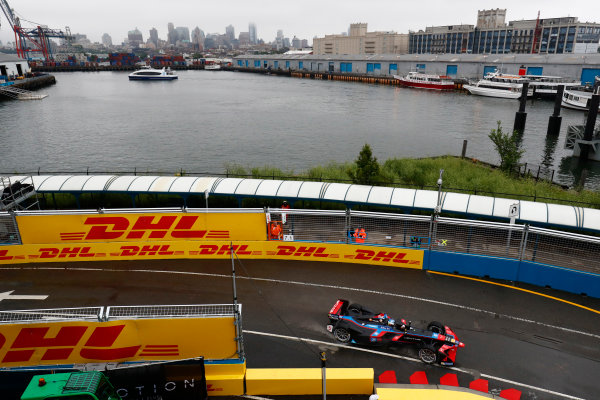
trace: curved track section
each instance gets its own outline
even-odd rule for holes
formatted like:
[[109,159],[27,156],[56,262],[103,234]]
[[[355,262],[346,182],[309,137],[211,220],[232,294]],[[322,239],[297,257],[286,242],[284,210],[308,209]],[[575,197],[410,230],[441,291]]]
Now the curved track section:
[[[598,399],[597,372],[600,368],[600,300],[531,287],[521,286],[516,290],[508,285],[420,271],[363,265],[308,262],[245,261],[236,265],[238,298],[242,305],[248,367],[319,367],[319,351],[328,352],[328,367],[373,367],[377,375],[389,376],[391,370],[399,383],[408,383],[415,372],[424,372],[430,383],[439,383],[447,373],[456,373],[460,387],[480,378],[488,379],[490,392],[498,394],[502,389],[515,388],[522,392],[522,399]],[[232,299],[231,263],[225,260],[150,260],[146,261],[37,264],[6,266],[0,269],[0,310],[107,305],[227,303]],[[411,320],[415,326],[424,326],[433,319],[450,325],[467,346],[458,352],[456,368],[425,365],[416,359],[416,350],[410,346],[393,348],[362,348],[336,343],[326,329],[327,313],[336,298],[346,298],[395,317]],[[45,300],[26,296],[48,296]]]

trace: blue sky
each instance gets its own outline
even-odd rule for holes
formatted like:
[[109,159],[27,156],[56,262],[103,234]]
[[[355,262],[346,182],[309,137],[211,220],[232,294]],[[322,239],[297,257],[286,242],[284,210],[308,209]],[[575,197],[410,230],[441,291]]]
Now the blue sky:
[[[119,43],[127,36],[127,31],[136,28],[140,29],[147,40],[149,28],[156,27],[161,38],[166,39],[167,23],[172,21],[176,26],[199,27],[206,33],[224,33],[226,25],[233,24],[236,35],[248,29],[248,22],[254,22],[257,26],[258,36],[268,42],[274,39],[278,29],[282,29],[285,36],[311,40],[314,36],[322,37],[326,34],[336,34],[347,31],[349,23],[360,22],[368,23],[368,31],[394,31],[400,33],[422,29],[428,26],[460,24],[475,24],[478,9],[507,8],[507,20],[535,19],[539,9],[542,18],[576,16],[581,21],[600,22],[600,7],[597,0],[578,0],[574,1],[554,0],[511,0],[499,1],[477,0],[438,0],[416,1],[392,0],[328,0],[294,2],[283,0],[232,0],[210,1],[176,0],[105,0],[101,1],[81,0],[6,0],[19,17],[57,29],[69,26],[72,33],[84,33],[93,41],[100,41],[103,32],[110,33],[114,43]],[[14,36],[4,15],[0,12],[0,42],[14,41]]]

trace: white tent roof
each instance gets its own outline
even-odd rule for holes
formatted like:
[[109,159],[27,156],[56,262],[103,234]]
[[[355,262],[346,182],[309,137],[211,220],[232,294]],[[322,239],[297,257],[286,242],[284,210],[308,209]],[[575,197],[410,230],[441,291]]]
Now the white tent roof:
[[[210,195],[227,195],[239,197],[262,197],[286,199],[292,203],[296,200],[319,200],[340,202],[350,205],[359,204],[385,206],[407,209],[433,210],[437,206],[438,191],[385,187],[339,183],[207,177],[82,175],[42,175],[38,176],[7,176],[13,182],[32,183],[38,193],[55,193],[62,192],[75,194],[92,192],[141,193],[166,193],[186,196],[191,194],[202,195],[208,190]],[[441,192],[442,212],[449,212],[481,217],[491,217],[509,220],[509,206],[519,203],[518,221],[600,231],[600,210],[571,206],[457,193]]]

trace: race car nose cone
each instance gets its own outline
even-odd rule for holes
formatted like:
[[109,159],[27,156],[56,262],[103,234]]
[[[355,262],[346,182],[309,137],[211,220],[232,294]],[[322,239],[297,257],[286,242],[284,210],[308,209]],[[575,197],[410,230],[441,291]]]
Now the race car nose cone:
[[461,342],[459,343],[459,347],[465,347],[465,344]]

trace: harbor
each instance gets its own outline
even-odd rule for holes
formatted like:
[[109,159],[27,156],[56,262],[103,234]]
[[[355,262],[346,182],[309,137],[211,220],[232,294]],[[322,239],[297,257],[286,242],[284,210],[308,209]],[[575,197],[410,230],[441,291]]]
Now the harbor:
[[[330,162],[349,162],[365,143],[369,143],[379,160],[394,158],[416,158],[450,154],[460,155],[464,140],[469,141],[465,156],[498,165],[499,161],[488,136],[500,119],[505,127],[512,127],[519,105],[518,101],[474,96],[458,91],[434,91],[405,88],[365,81],[324,80],[242,72],[177,70],[177,81],[148,83],[128,81],[128,71],[54,73],[57,84],[42,89],[49,98],[23,106],[22,102],[8,101],[0,102],[4,123],[0,135],[6,154],[0,161],[0,170],[8,173],[23,172],[67,173],[83,172],[90,168],[96,171],[152,171],[172,174],[181,170],[198,173],[220,174],[232,169],[236,159],[246,167],[271,166],[297,173]],[[569,186],[574,185],[579,166],[570,149],[564,149],[568,126],[585,124],[585,112],[561,109],[562,123],[558,136],[546,136],[548,119],[553,113],[553,101],[527,100],[527,122],[522,141],[525,152],[522,160],[536,177],[539,168],[554,170],[554,182]],[[596,163],[590,161],[586,187],[600,187]]]

